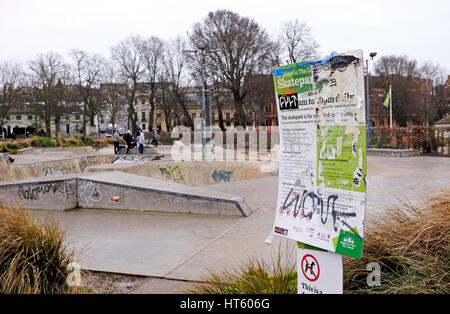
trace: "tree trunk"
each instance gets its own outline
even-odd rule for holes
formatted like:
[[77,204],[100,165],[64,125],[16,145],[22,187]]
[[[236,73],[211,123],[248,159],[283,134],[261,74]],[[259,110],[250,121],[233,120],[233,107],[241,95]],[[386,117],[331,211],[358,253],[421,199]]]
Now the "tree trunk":
[[154,126],[154,121],[155,107],[154,109],[155,105],[156,104],[152,104],[151,102],[151,106],[149,116],[149,129],[150,131],[153,130]]
[[87,116],[86,118],[86,112],[85,110],[82,116],[83,117],[82,122],[83,125],[82,130],[83,131],[82,133],[85,137],[86,135],[87,119],[86,120]]
[[219,126],[222,131],[225,131],[225,127],[224,123],[222,107],[219,103],[220,102],[215,102],[217,103],[218,113]]
[[136,126],[137,120],[137,118],[136,113],[134,107],[135,90],[133,90],[129,98],[128,115],[128,121],[129,125],[131,122],[132,135],[136,134],[137,128],[137,124]]
[[54,117],[56,118],[54,119],[55,125],[55,137],[58,137],[59,131],[59,118]]
[[46,131],[46,135],[47,137],[51,137],[51,118],[47,115],[49,114],[46,114],[45,123]]
[[246,120],[245,113],[243,109],[243,106],[241,97],[235,97],[235,101],[236,119],[236,124],[242,126],[245,130],[246,126]]

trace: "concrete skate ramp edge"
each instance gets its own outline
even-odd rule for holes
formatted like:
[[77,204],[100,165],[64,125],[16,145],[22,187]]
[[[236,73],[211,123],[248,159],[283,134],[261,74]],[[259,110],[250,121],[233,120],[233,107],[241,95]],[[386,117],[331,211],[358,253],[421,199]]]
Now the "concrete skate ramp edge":
[[136,163],[121,163],[118,159],[116,162],[102,165],[97,165],[86,167],[85,173],[90,173],[112,171],[119,171],[128,173],[167,181],[192,186],[199,186],[246,180],[270,176],[277,175],[277,167],[274,167],[274,162],[250,160],[246,161],[181,161],[168,160],[152,161]]
[[158,212],[185,213],[227,215],[248,216],[252,214],[252,210],[246,201],[244,197],[231,194],[207,190],[140,176],[118,172],[108,172],[83,175],[70,175],[54,176],[50,178],[37,178],[0,184],[0,200],[6,204],[19,204],[30,209],[66,210],[80,208],[145,211]]
[[72,209],[77,207],[77,202],[76,193],[77,187],[76,178],[72,175],[66,175],[62,176],[55,176],[51,178],[42,178],[16,181],[5,183],[0,183],[0,199],[3,204],[8,206],[22,206],[29,209],[67,210]]
[[[0,182],[4,181],[21,180],[31,178],[43,177],[79,173],[83,173],[87,167],[98,165],[110,164],[122,157],[118,155],[85,155],[81,156],[78,156],[62,158],[51,160],[32,162],[8,164],[3,160],[0,160]],[[139,156],[134,158],[142,160],[151,160],[157,155],[155,154]]]

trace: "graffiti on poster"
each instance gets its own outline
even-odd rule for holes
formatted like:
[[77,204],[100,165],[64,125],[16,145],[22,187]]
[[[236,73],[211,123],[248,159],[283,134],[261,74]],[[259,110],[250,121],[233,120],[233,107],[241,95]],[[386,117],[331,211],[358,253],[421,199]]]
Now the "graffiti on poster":
[[365,212],[366,174],[366,134],[365,119],[363,58],[362,52],[358,50],[341,54],[335,53],[322,60],[298,63],[280,67],[273,70],[273,77],[277,99],[280,140],[279,167],[279,186],[274,231],[281,235],[312,246],[349,256],[360,258],[362,253],[363,235],[363,224]]

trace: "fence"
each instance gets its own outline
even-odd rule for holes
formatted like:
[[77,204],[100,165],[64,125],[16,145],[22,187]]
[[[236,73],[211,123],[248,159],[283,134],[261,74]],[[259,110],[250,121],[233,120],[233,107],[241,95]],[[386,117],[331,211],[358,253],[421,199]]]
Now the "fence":
[[448,154],[450,139],[450,127],[436,127],[410,126],[412,127],[396,128],[374,128],[370,130],[370,148],[385,148],[408,149],[417,149],[424,153],[437,153]]

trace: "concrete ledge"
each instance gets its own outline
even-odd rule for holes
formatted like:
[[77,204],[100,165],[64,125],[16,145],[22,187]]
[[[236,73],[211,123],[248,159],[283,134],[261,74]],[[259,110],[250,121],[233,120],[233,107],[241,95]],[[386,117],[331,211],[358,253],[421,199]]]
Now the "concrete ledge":
[[82,208],[88,208],[111,209],[145,211],[183,213],[208,214],[248,216],[253,212],[244,197],[231,194],[218,192],[169,182],[116,171],[116,172],[97,173],[77,178],[78,192],[78,205]]
[[[158,154],[157,150],[153,147],[144,147],[144,149],[143,153],[146,154]],[[129,149],[129,154],[139,154],[138,147],[134,147]],[[127,154],[126,150],[126,146],[124,147],[119,147],[119,154]]]
[[52,178],[41,178],[37,180],[18,181],[0,184],[0,200],[6,205],[22,205],[29,209],[66,210],[76,208],[77,204],[77,190],[76,177],[70,176],[56,176]]
[[[79,173],[83,173],[87,167],[106,164],[110,164],[121,158],[123,159],[123,155],[84,155],[80,156],[68,157],[53,160],[49,160],[34,162],[26,162],[18,163],[17,160],[14,164],[0,165],[0,181],[20,180],[22,179],[60,175]],[[155,158],[156,154],[151,154],[147,155],[142,155],[134,156],[138,159],[143,160],[151,160]],[[160,154],[158,158],[162,158]]]
[[378,156],[399,157],[409,157],[420,156],[420,152],[418,150],[398,149],[383,149],[371,148],[366,150],[367,154],[367,156]]
[[244,197],[231,194],[208,190],[125,173],[118,172],[95,173],[83,175],[65,175],[16,181],[0,184],[0,200],[7,205],[22,205],[30,209],[66,210],[77,208],[106,209],[162,212],[249,216],[253,212]]
[[27,147],[29,148],[24,148],[20,150],[17,151],[17,154],[28,154],[35,153],[38,149],[35,147]]

